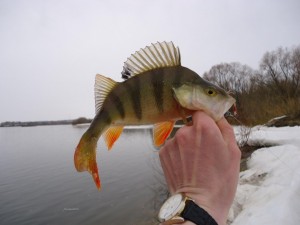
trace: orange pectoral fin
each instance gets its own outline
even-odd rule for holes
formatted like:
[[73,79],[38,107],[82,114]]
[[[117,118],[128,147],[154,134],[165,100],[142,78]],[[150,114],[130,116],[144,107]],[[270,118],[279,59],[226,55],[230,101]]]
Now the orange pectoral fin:
[[91,174],[98,189],[99,191],[101,187],[101,185],[100,178],[98,173],[98,169],[96,161],[96,142],[91,140],[91,141],[87,140],[87,141],[83,138],[82,138],[79,143],[77,147],[74,156],[75,169],[76,168],[78,172],[88,171]]
[[110,150],[115,142],[119,137],[121,134],[123,130],[123,126],[116,126],[108,128],[104,134],[104,139],[108,148],[108,150]]
[[154,145],[157,147],[161,146],[169,136],[173,129],[175,122],[176,121],[167,121],[165,122],[154,124],[153,133]]

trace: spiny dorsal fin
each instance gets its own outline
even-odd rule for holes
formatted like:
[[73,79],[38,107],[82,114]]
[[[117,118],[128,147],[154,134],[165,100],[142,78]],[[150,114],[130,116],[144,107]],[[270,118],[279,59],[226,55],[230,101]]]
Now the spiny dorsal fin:
[[117,82],[111,79],[99,74],[97,74],[95,78],[95,84],[94,88],[95,100],[96,114],[99,112],[102,107],[104,101],[107,96],[113,88],[117,83]]
[[124,64],[123,69],[121,73],[123,79],[127,79],[135,75],[151,70],[164,67],[168,67],[181,65],[180,58],[180,53],[179,48],[174,46],[173,42],[158,42],[155,44],[151,44],[151,46],[148,46],[143,49],[141,49],[130,56]]

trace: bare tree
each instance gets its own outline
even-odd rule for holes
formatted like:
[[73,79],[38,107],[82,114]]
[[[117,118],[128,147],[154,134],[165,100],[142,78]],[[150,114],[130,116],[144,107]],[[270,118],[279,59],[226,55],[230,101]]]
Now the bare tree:
[[209,72],[204,73],[203,78],[211,81],[220,86],[226,90],[229,90],[238,93],[248,92],[250,87],[251,81],[255,73],[253,69],[246,65],[243,65],[237,62],[232,62],[234,63],[223,63],[216,65],[211,68]]
[[300,46],[290,48],[279,48],[275,51],[267,52],[262,57],[259,70],[254,70],[248,66],[236,62],[232,63],[223,63],[213,66],[208,72],[204,73],[203,77],[208,80],[220,86],[226,90],[231,91],[236,99],[236,103],[238,115],[238,119],[244,124],[250,126],[265,123],[272,118],[284,115],[296,115],[300,113]]
[[300,59],[300,45],[298,47],[290,49],[281,47],[274,51],[265,53],[261,61],[260,65],[260,69],[261,73],[264,77],[266,79],[265,83],[271,88],[275,91],[280,94],[280,96],[284,102],[286,102],[293,98],[297,97],[299,91],[300,73],[299,69]]

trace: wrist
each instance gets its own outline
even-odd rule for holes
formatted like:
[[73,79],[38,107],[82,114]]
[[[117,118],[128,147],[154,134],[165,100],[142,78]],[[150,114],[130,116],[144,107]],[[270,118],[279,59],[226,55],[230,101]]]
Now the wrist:
[[194,200],[194,201],[197,205],[203,209],[216,221],[218,225],[225,225],[229,209],[228,210],[225,206],[221,206],[221,204],[218,200],[218,204],[214,204],[213,205],[214,201],[210,199],[206,199],[206,198],[199,194],[192,194],[186,193],[187,196]]
[[190,221],[185,221],[184,223],[180,224],[173,224],[176,225],[196,225],[196,224]]
[[226,223],[227,213],[225,217],[224,214],[219,212],[218,211],[208,207],[203,204],[199,203],[195,201],[196,204],[202,208],[215,220],[218,225],[225,225]]
[[[218,225],[225,225],[230,207],[230,205],[226,206],[228,205],[223,204],[219,198],[211,198],[209,197],[211,193],[204,193],[202,194],[198,189],[194,191],[194,188],[182,188],[177,191],[177,193],[183,193],[188,197],[194,201],[197,205],[203,209],[216,221]],[[190,225],[194,225],[194,223],[190,223],[192,224]]]
[[219,221],[214,218],[214,214],[210,213],[214,211],[206,210],[210,208],[204,207],[198,203],[190,196],[183,193],[178,193],[169,197],[162,206],[158,214],[158,218],[164,225],[171,224],[175,225],[178,223],[185,225],[202,225],[206,224],[217,225],[226,225],[223,222],[219,223]]

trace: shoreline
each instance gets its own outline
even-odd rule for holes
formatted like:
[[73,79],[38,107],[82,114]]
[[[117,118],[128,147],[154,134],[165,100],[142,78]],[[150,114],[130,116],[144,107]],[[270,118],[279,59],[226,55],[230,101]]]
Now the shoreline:
[[81,117],[81,118],[70,120],[62,120],[44,121],[30,121],[26,122],[16,121],[8,121],[0,123],[0,127],[26,127],[39,126],[58,125],[73,125],[89,123],[93,120],[91,119],[89,119]]

